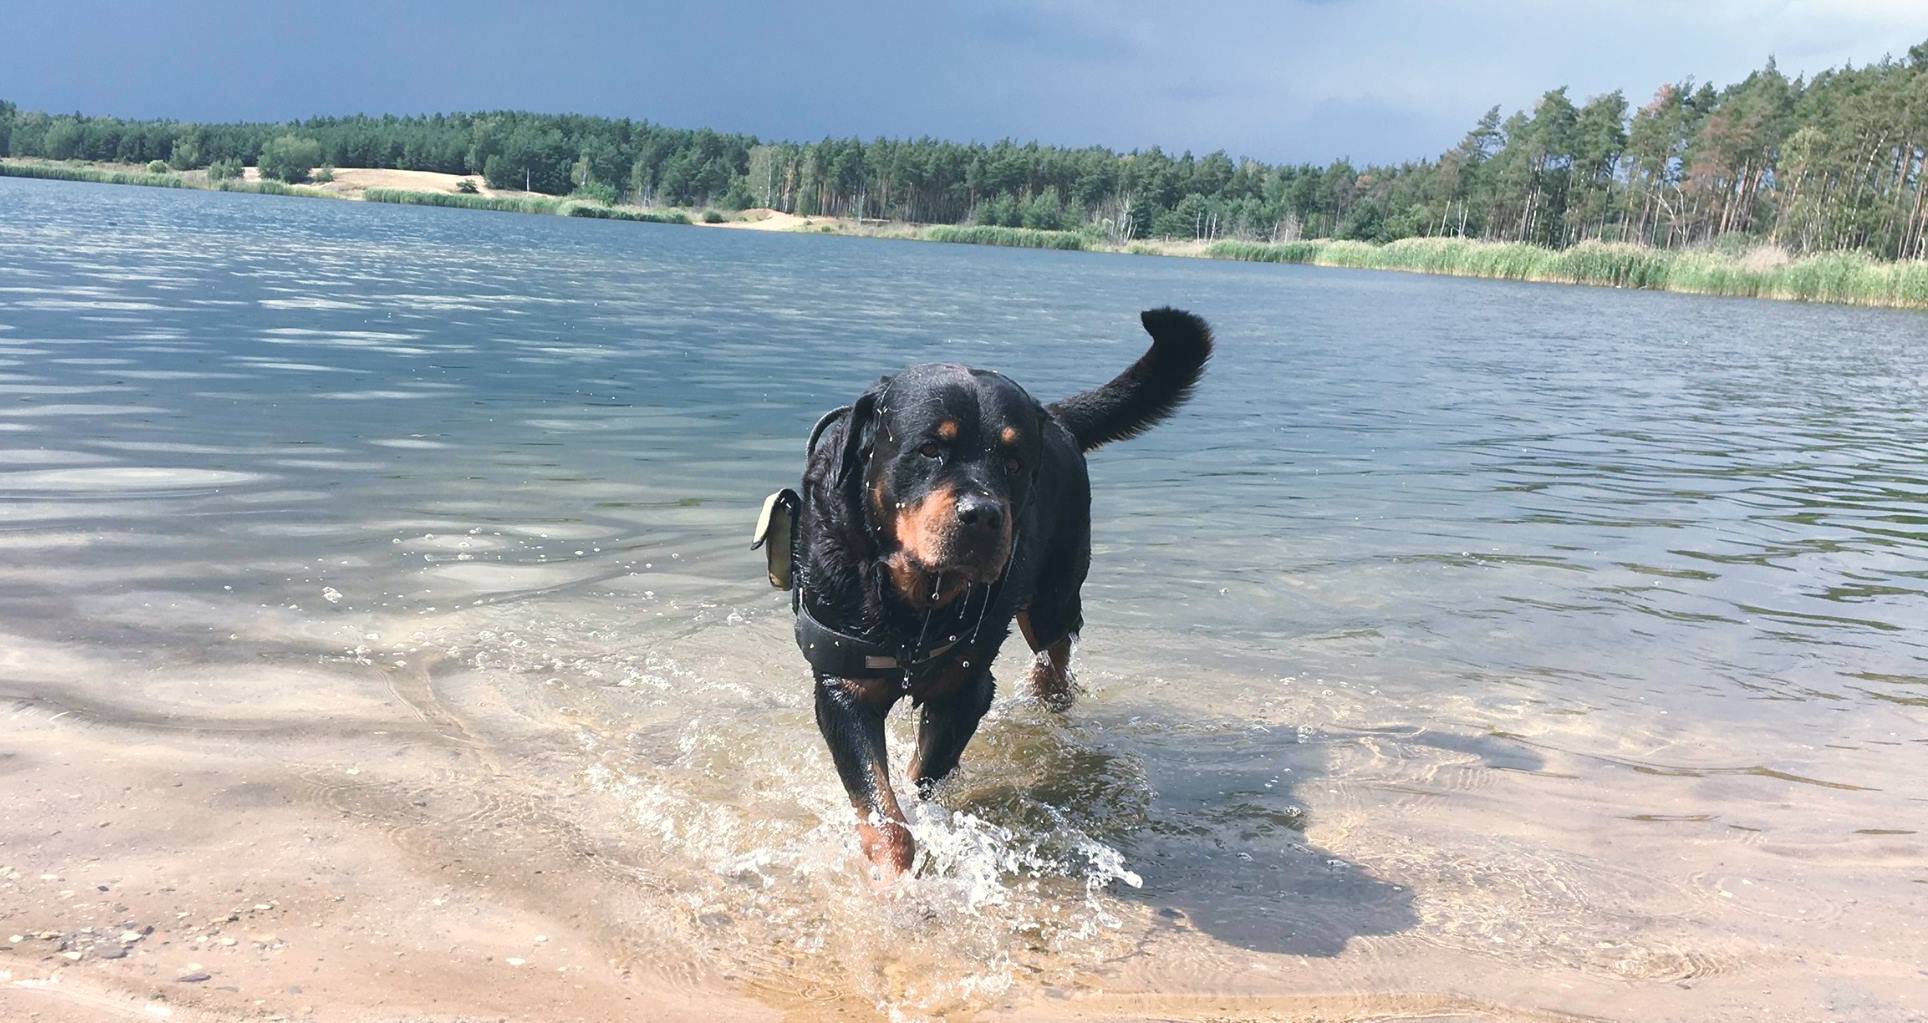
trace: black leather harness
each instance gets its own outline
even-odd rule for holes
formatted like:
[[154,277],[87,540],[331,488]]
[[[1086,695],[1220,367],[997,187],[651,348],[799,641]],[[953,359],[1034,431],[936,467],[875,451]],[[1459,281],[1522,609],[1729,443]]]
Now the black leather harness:
[[[897,645],[873,641],[823,625],[810,611],[801,586],[793,592],[796,643],[813,670],[820,675],[844,678],[902,677],[905,681],[958,646],[965,639],[963,630],[976,586],[958,601],[943,624],[931,623],[924,638]],[[988,590],[981,599],[991,599]]]

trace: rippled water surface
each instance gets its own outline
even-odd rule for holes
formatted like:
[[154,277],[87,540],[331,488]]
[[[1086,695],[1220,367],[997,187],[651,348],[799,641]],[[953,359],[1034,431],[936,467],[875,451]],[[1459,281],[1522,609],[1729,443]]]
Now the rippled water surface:
[[[52,944],[0,950],[13,975],[111,1002],[170,980],[192,960],[232,984],[193,988],[195,1012],[623,1018],[650,1007],[723,1017],[1320,1018],[1917,1019],[1928,1009],[1928,466],[1928,319],[1920,315],[1373,273],[856,240],[0,179],[0,707],[0,920],[62,935],[147,914],[163,930],[127,958],[56,960]],[[1134,313],[1167,302],[1207,316],[1222,346],[1194,403],[1169,425],[1093,456],[1095,552],[1071,713],[1001,697],[955,780],[915,812],[920,876],[880,896],[857,880],[848,810],[811,721],[809,679],[747,537],[761,494],[795,480],[810,423],[891,368],[943,358],[1005,370],[1046,401],[1111,376],[1142,350]],[[271,923],[200,924],[236,901]],[[230,947],[202,936],[272,927]]]

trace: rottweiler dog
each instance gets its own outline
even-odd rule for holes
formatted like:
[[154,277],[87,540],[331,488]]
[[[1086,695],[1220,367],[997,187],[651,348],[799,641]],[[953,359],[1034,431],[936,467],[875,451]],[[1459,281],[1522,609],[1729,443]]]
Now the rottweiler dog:
[[1202,318],[1163,307],[1140,315],[1153,343],[1138,361],[1110,382],[1046,406],[1004,374],[953,364],[923,364],[883,378],[850,405],[826,413],[810,436],[791,561],[797,642],[816,675],[816,718],[856,813],[861,844],[874,880],[888,880],[910,869],[915,850],[887,768],[884,720],[896,701],[908,696],[920,712],[911,779],[922,797],[954,768],[994,697],[992,666],[1014,620],[1035,655],[1028,680],[1039,697],[1059,707],[1070,701],[1070,642],[1082,625],[1080,591],[1090,564],[1090,491],[1085,454],[1106,443],[1133,437],[1169,416],[1188,398],[1213,350],[1212,334]]

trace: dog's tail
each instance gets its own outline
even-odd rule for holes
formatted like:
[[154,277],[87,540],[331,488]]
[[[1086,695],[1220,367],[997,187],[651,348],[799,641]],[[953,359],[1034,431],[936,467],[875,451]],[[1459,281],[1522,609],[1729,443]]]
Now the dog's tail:
[[1049,406],[1050,412],[1069,429],[1083,450],[1089,451],[1106,443],[1135,437],[1171,415],[1188,399],[1214,349],[1211,331],[1203,319],[1185,311],[1165,307],[1142,312],[1140,321],[1152,338],[1152,345],[1140,359],[1109,383],[1071,396]]

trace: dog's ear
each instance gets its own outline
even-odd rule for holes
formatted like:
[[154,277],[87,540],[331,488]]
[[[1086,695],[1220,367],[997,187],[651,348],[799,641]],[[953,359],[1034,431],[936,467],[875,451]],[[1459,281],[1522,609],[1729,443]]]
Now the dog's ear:
[[861,476],[864,463],[868,459],[874,443],[876,411],[882,384],[868,391],[853,404],[845,417],[842,453],[835,482],[840,487]]

